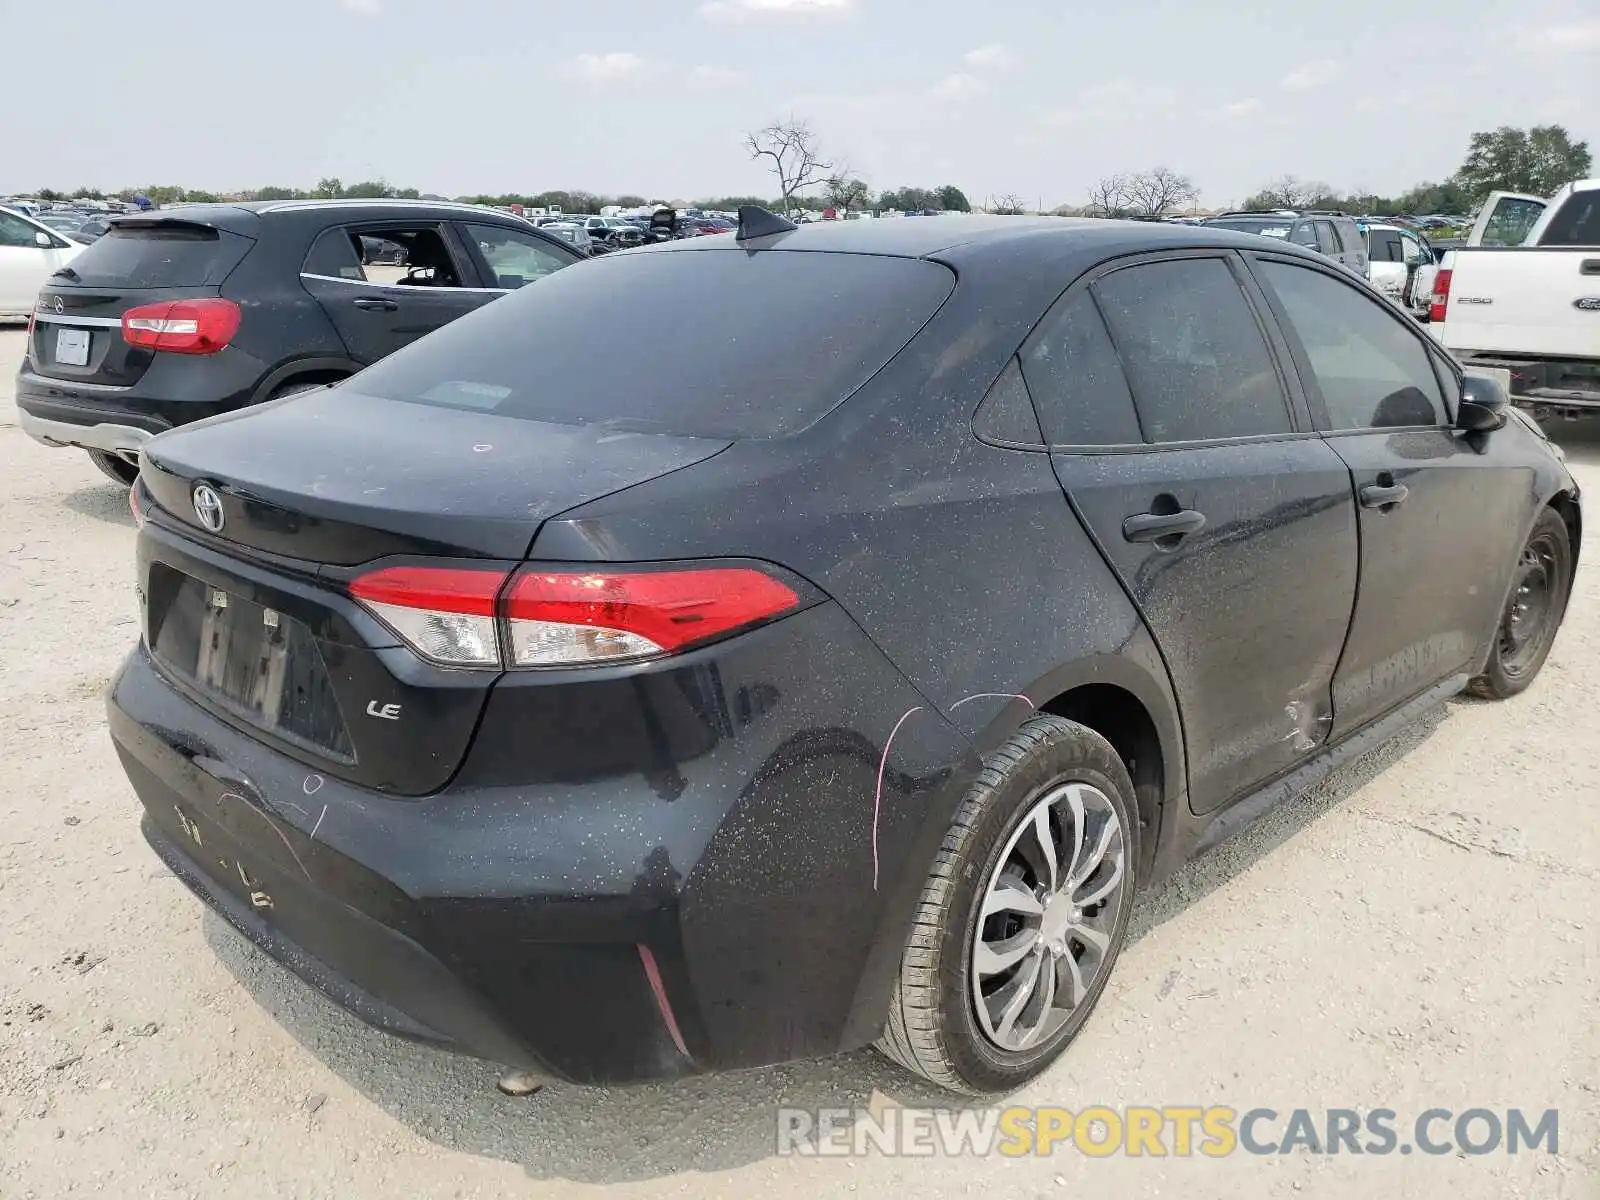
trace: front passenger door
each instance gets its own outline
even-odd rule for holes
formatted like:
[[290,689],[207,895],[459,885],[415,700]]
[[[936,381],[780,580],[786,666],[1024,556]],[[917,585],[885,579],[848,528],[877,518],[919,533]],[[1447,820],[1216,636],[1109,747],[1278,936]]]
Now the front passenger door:
[[1359,506],[1361,554],[1360,589],[1348,640],[1333,683],[1334,735],[1352,731],[1455,673],[1474,670],[1499,617],[1512,568],[1533,517],[1536,498],[1532,468],[1510,460],[1501,452],[1511,444],[1492,436],[1473,445],[1454,431],[1451,420],[1460,380],[1416,325],[1355,284],[1310,264],[1252,255],[1290,342],[1313,412],[1329,444],[1349,466]]
[[1212,252],[1116,266],[1067,294],[1024,345],[1021,362],[1062,486],[1145,619],[1165,659],[1180,707],[1189,762],[1190,802],[1197,812],[1213,811],[1295,765],[1325,741],[1331,722],[1331,680],[1353,607],[1357,565],[1356,522],[1347,469],[1299,417],[1255,306],[1247,299],[1232,256]]

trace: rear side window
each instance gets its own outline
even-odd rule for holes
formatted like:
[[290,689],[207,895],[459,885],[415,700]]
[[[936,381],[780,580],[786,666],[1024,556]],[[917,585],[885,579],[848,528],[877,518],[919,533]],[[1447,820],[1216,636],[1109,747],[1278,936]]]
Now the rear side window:
[[1035,410],[1016,361],[1013,357],[1002,374],[990,388],[975,417],[974,428],[979,436],[989,441],[1034,446],[1041,445],[1041,433]]
[[1552,218],[1540,239],[1540,245],[1600,247],[1600,189],[1572,193]]
[[165,222],[144,226],[112,225],[107,233],[70,262],[70,270],[75,281],[85,286],[145,289],[218,285],[225,279],[253,243],[249,238],[201,225],[176,222]]
[[338,279],[365,281],[362,259],[356,248],[361,244],[345,230],[333,227],[320,235],[312,247],[302,268],[303,273]]
[[1336,254],[1340,252],[1340,246],[1336,237],[1332,223],[1325,221],[1316,221],[1314,225],[1318,250],[1325,254]]
[[350,385],[362,392],[424,405],[485,411],[508,417],[636,432],[735,439],[780,437],[800,431],[827,413],[891,360],[930,318],[952,291],[956,280],[950,269],[930,261],[880,256],[772,250],[755,253],[719,249],[620,254],[585,262],[479,309],[365,370]]
[[1037,408],[1046,440],[1054,445],[1101,446],[1143,442],[1129,387],[1095,302],[1086,290],[1047,316],[1021,354],[1023,376]]
[[1266,341],[1232,271],[1221,258],[1198,258],[1140,265],[1116,271],[1095,283],[1094,289],[1129,380],[1145,435],[1153,443],[1272,435],[1293,431],[1286,397]]

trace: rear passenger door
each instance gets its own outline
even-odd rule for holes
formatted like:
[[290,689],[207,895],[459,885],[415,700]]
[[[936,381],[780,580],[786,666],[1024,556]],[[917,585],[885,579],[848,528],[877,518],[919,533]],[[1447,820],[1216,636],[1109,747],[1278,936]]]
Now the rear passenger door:
[[1511,570],[1537,504],[1532,467],[1511,457],[1514,441],[1493,436],[1470,443],[1451,427],[1460,378],[1414,323],[1343,277],[1313,264],[1252,254],[1255,265],[1286,334],[1315,419],[1333,450],[1349,465],[1359,508],[1361,552],[1360,595],[1333,689],[1336,735],[1356,729],[1453,674],[1473,669],[1498,618]]
[[1062,487],[1142,613],[1162,650],[1180,705],[1188,752],[1192,807],[1199,812],[1214,810],[1292,766],[1326,740],[1331,723],[1331,681],[1356,596],[1356,522],[1348,470],[1313,431],[1283,371],[1242,263],[1231,253],[1203,252],[1119,262],[1071,289],[1034,332],[1020,357]]
[[[352,358],[366,366],[501,295],[501,290],[481,288],[477,268],[446,223],[383,223],[329,227],[313,243],[301,273],[302,283],[328,314]],[[392,241],[404,247],[407,259],[403,266],[363,265],[362,237]]]

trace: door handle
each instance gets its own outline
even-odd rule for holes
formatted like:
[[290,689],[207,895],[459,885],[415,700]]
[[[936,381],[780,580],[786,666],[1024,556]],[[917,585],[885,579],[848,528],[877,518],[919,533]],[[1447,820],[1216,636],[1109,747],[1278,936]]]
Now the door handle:
[[1409,490],[1405,485],[1377,483],[1365,486],[1359,491],[1360,499],[1363,507],[1381,509],[1388,508],[1403,502],[1409,494]]
[[372,297],[362,297],[352,301],[355,307],[368,311],[397,311],[399,306],[395,301]]
[[1180,538],[1198,531],[1207,523],[1203,513],[1193,510],[1182,510],[1171,513],[1158,513],[1148,512],[1127,517],[1123,524],[1123,535],[1126,541],[1137,543],[1156,541],[1166,538]]

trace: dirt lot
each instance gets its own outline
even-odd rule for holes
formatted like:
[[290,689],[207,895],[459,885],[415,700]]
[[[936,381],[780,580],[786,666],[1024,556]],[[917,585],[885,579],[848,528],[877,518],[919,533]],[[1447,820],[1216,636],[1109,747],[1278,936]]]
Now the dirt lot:
[[[1539,684],[1512,704],[1455,703],[1147,897],[1105,1003],[1068,1059],[1018,1100],[1080,1109],[1091,1104],[1394,1108],[1406,1119],[1430,1107],[1560,1109],[1560,1155],[1088,1159],[1065,1147],[1052,1158],[804,1160],[775,1156],[772,1106],[862,1104],[874,1089],[911,1104],[930,1096],[871,1054],[665,1086],[604,1091],[552,1086],[530,1100],[499,1096],[492,1068],[408,1046],[363,1028],[263,959],[163,870],[138,835],[135,801],[104,734],[101,692],[136,635],[130,520],[123,492],[104,481],[81,453],[42,449],[17,430],[10,393],[22,335],[0,330],[0,754],[6,782],[0,813],[0,1196],[295,1196],[300,1197],[673,1195],[805,1198],[827,1194],[1292,1196],[1600,1197],[1600,663],[1600,545],[1592,531],[1566,627]],[[1600,441],[1568,443],[1582,483],[1600,496]]]

